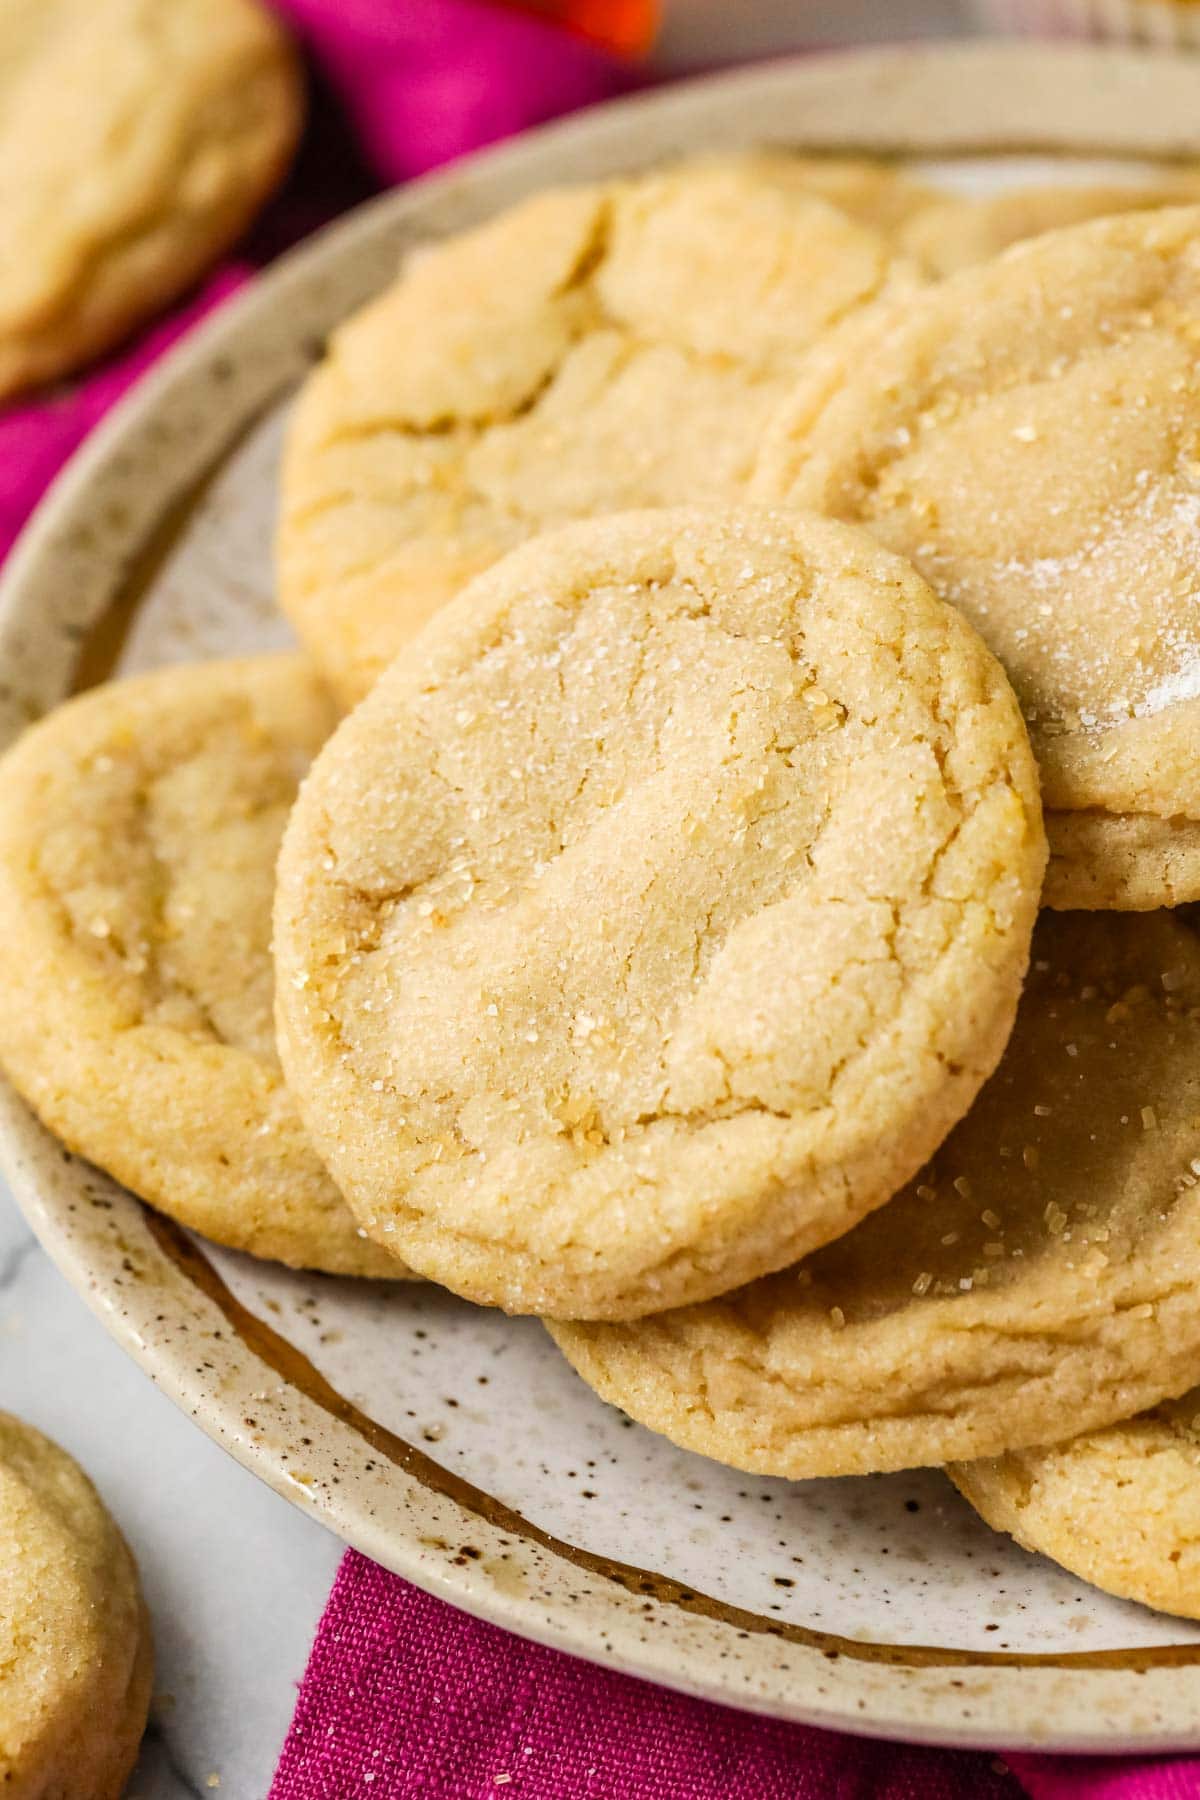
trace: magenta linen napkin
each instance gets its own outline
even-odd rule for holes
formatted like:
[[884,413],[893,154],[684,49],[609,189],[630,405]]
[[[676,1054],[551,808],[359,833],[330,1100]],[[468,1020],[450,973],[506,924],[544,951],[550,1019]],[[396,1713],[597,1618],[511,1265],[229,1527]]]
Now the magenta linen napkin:
[[453,1610],[352,1551],[343,1560],[319,1629],[268,1800],[332,1800],[363,1793],[373,1800],[497,1800],[509,1791],[525,1800],[807,1800],[1110,1800],[1191,1800],[1200,1793],[1200,1762],[1037,1757],[922,1749],[779,1723],[686,1697],[527,1642]]
[[628,89],[637,82],[633,67],[534,17],[485,0],[301,0],[271,0],[275,7],[310,44],[354,117],[363,147],[372,164],[392,182],[424,172],[476,147]]
[[[88,431],[156,358],[274,254],[378,186],[395,183],[547,119],[628,90],[640,82],[638,70],[537,18],[480,0],[266,0],[299,36],[313,60],[315,85],[311,125],[292,180],[251,235],[238,259],[217,270],[198,293],[83,380],[0,411],[0,559],[6,554],[33,506]],[[330,116],[329,89],[336,93],[350,122]]]
[[1034,1757],[1012,1755],[1007,1759],[1033,1800],[1194,1800],[1200,1793],[1200,1762],[1182,1758],[1147,1763],[1124,1758]]
[[165,350],[211,309],[242,285],[248,270],[233,263],[211,278],[195,297],[164,322],[159,322],[131,347],[79,385],[0,410],[0,560],[7,554],[29,513],[54,475],[105,412]]
[[723,1800],[1022,1800],[1022,1790],[1000,1761],[988,1755],[916,1749],[777,1723],[691,1699],[515,1638],[505,1632],[456,1612],[353,1552],[341,1565],[317,1638],[269,1800],[319,1800],[364,1795],[373,1800],[503,1800]]
[[[321,1624],[272,1791],[272,1800],[337,1800],[354,1794],[389,1800],[417,1794],[461,1800],[513,1790],[529,1800],[718,1800],[1015,1800],[1023,1790],[1002,1762],[986,1755],[920,1750],[772,1723],[682,1697],[523,1642],[453,1610],[352,1553],[344,1560]],[[240,252],[174,313],[84,380],[0,412],[0,557],[61,464],[104,413],[157,357],[273,254],[380,182],[393,182],[524,127],[634,85],[634,71],[536,19],[474,0],[273,0],[313,54],[317,84],[314,118],[293,179]],[[1200,1794],[1200,1763],[1007,1758],[1033,1800],[1177,1800]],[[341,115],[328,106],[329,88],[339,96]]]

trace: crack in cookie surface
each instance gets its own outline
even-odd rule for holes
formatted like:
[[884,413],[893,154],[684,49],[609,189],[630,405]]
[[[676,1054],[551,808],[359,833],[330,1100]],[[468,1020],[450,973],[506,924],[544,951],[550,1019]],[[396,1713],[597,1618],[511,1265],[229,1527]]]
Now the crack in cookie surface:
[[28,732],[6,759],[0,810],[0,957],[9,1003],[0,1026],[0,1056],[16,1086],[63,1141],[163,1210],[224,1243],[295,1264],[343,1273],[401,1274],[378,1247],[364,1241],[308,1141],[284,1085],[274,1044],[270,917],[276,851],[301,775],[336,720],[332,705],[299,657],[267,658],[166,670],[88,693]]
[[716,1301],[629,1325],[555,1326],[561,1348],[602,1395],[680,1443],[752,1471],[795,1477],[856,1473],[933,1463],[1049,1441],[1087,1420],[1099,1426],[1185,1389],[1193,1379],[1200,1330],[1194,1262],[1200,1194],[1200,945],[1192,929],[1166,916],[1134,920],[1115,914],[1044,914],[1035,934],[1033,965],[1009,1049],[971,1111],[903,1192],[867,1221],[794,1268]]
[[859,535],[784,514],[633,514],[564,529],[513,554],[449,608],[340,732],[307,783],[284,844],[276,919],[280,1048],[311,1130],[367,1228],[458,1291],[518,1310],[628,1316],[790,1259],[880,1202],[922,1158],[915,1142],[957,1116],[996,1059],[1014,1004],[1045,855],[1031,764],[1013,697],[981,643],[900,564]]
[[[1187,208],[1108,219],[1033,241],[921,295],[909,308],[886,307],[819,353],[773,424],[754,482],[758,498],[789,499],[868,526],[880,540],[912,558],[937,592],[966,612],[1002,660],[1026,711],[1049,809],[1200,818],[1193,740],[1200,713],[1200,486],[1196,335],[1200,328],[1200,210]],[[1131,878],[1117,869],[1112,904],[1122,905]],[[1150,891],[1154,864],[1148,850],[1141,884]]]
[[543,193],[482,228],[416,257],[392,289],[343,328],[299,402],[285,459],[279,545],[283,605],[342,693],[356,697],[427,616],[496,557],[548,524],[621,508],[734,498],[748,480],[766,423],[816,334],[892,285],[914,285],[917,276],[893,259],[880,233],[803,189],[771,180],[746,160],[655,174],[633,181]]

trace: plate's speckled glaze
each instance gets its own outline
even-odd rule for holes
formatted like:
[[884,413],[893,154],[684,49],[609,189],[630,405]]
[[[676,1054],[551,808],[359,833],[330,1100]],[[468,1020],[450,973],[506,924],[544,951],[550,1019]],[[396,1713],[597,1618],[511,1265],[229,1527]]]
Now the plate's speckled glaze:
[[[536,1639],[710,1697],[795,1719],[929,1741],[1090,1749],[1200,1747],[1200,1629],[1107,1598],[988,1532],[937,1472],[797,1486],[747,1478],[655,1439],[585,1391],[535,1322],[479,1311],[429,1287],[355,1285],[256,1264],[195,1242],[59,1147],[8,1090],[0,1088],[0,1162],[46,1247],[118,1338],[177,1402],[259,1476],[359,1548],[444,1598]],[[295,255],[210,323],[137,390],[57,484],[0,583],[0,742],[70,691],[120,671],[288,641],[269,599],[273,478],[286,400],[332,324],[384,282],[407,246],[461,227],[541,184],[645,165],[681,149],[758,141],[908,153],[945,183],[996,186],[1043,172],[1094,173],[1096,157],[1200,156],[1200,66],[1104,50],[964,46],[861,54],[764,68],[621,103],[532,136],[367,208]]]

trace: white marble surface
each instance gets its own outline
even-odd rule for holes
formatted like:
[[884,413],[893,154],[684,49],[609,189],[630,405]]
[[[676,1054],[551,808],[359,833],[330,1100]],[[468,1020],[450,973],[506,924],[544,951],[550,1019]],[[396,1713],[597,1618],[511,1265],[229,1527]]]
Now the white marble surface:
[[267,1791],[317,1622],[341,1554],[341,1544],[238,1466],[165,1398],[113,1341],[45,1257],[7,1192],[0,1184],[0,1406],[28,1419],[74,1454],[94,1479],[136,1551],[155,1627],[157,1662],[153,1723],[129,1800],[213,1800],[261,1800]]

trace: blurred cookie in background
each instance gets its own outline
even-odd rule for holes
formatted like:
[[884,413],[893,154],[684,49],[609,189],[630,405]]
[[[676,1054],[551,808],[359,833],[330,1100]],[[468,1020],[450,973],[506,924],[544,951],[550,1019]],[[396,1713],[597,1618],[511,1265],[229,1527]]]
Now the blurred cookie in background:
[[[806,354],[830,326],[884,293],[909,293],[921,278],[893,254],[884,235],[808,189],[781,157],[712,159],[618,182],[547,190],[410,261],[394,284],[335,332],[328,355],[306,383],[292,417],[282,475],[278,553],[280,604],[327,680],[345,703],[355,702],[435,611],[506,552],[553,525],[630,508],[735,501],[748,483],[769,419],[789,393]],[[879,206],[889,183],[860,173],[853,191]]]
[[1165,49],[1195,50],[1200,44],[1200,10],[1192,0],[973,0],[972,12],[983,30],[1044,37],[1085,38]]
[[189,286],[244,231],[285,170],[300,132],[304,98],[298,62],[284,32],[257,0],[4,0],[0,7],[0,398],[70,372],[109,348]]
[[1157,172],[1151,179],[1078,183],[1057,182],[1026,185],[983,196],[943,194],[897,221],[896,244],[931,276],[940,279],[973,264],[985,261],[1016,243],[1056,230],[1117,214],[1153,211],[1167,206],[1193,204],[1200,199],[1200,170],[1192,165]]
[[1200,714],[1200,645],[1196,626],[1198,470],[1196,330],[1200,329],[1200,206],[1103,218],[1035,238],[889,306],[850,319],[818,346],[765,438],[753,490],[759,501],[805,507],[866,527],[886,546],[910,558],[940,597],[962,609],[1003,663],[1022,704],[1040,767],[1051,857],[1045,899],[1054,908],[1150,910],[1200,898],[1200,793],[1195,746]]

